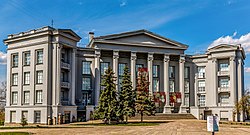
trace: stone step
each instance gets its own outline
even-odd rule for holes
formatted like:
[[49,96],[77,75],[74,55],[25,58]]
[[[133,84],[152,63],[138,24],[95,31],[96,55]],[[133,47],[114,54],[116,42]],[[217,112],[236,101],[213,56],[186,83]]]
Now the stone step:
[[[150,116],[144,115],[143,118],[145,120],[170,120],[185,119],[197,119],[191,114],[168,114],[159,113],[155,114],[155,116]],[[140,115],[138,114],[134,117],[129,118],[132,120],[140,120]]]

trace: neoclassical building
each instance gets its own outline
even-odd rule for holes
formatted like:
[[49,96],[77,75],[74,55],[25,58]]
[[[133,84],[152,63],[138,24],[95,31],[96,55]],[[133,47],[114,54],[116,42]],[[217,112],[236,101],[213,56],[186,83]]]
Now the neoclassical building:
[[89,119],[90,112],[98,105],[98,101],[102,87],[100,84],[105,70],[110,66],[115,72],[117,88],[119,92],[124,67],[128,66],[131,73],[132,84],[134,89],[136,88],[136,80],[138,68],[148,68],[149,89],[150,95],[160,95],[161,103],[157,103],[158,113],[191,113],[198,119],[206,119],[207,115],[215,114],[219,116],[220,120],[243,120],[243,115],[233,112],[235,103],[242,97],[244,89],[244,62],[245,56],[244,49],[239,45],[220,45],[208,49],[206,53],[201,55],[186,55],[185,51],[189,46],[161,36],[146,30],[141,30],[103,36],[95,37],[93,32],[89,32],[89,44],[85,47],[78,47],[77,44],[81,38],[73,31],[69,29],[57,29],[50,27],[45,27],[37,29],[10,35],[3,41],[7,46],[7,100],[5,110],[6,113],[5,118],[5,123],[19,123],[24,116],[30,123],[37,123],[48,124],[48,119],[52,119],[54,124],[58,123],[58,117],[63,116],[64,122],[81,121]]

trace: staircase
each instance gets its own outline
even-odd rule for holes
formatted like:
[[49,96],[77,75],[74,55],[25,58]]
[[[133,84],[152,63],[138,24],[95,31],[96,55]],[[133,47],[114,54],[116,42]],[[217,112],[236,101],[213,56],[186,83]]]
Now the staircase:
[[[191,114],[168,114],[159,113],[155,114],[155,116],[150,116],[144,115],[143,118],[145,120],[172,120],[187,119],[197,119]],[[140,120],[140,118],[141,118],[139,114],[138,113],[135,117],[131,117],[130,120]]]

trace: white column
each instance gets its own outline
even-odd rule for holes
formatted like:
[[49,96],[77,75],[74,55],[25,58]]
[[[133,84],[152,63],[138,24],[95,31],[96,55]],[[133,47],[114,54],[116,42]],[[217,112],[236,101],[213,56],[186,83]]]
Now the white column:
[[[51,66],[53,67],[52,70],[53,70],[52,75],[53,73],[52,79],[53,83],[51,84],[53,85],[52,88],[52,105],[55,106],[56,104],[56,92],[57,86],[56,82],[57,68],[56,64],[57,62],[57,44],[53,44],[53,58],[52,63],[55,63]],[[35,79],[35,75],[34,74],[34,79]],[[35,83],[35,82],[34,80],[34,85]],[[34,53],[35,55],[35,52]]]
[[[244,63],[242,59],[243,58],[238,58],[238,66],[237,64],[238,68],[237,66],[238,70],[238,97],[237,102],[241,99],[244,93],[243,94],[244,90],[244,70],[243,65],[244,67]],[[240,111],[238,115],[237,113],[237,117],[236,120],[239,121],[243,121],[244,119],[242,111],[241,113]]]
[[101,54],[100,50],[95,50],[95,103],[96,107],[98,104],[100,93],[100,78],[101,80],[100,75],[100,56]]
[[130,68],[131,72],[131,77],[132,85],[133,89],[136,89],[136,80],[137,82],[136,74],[136,58],[137,60],[136,52],[131,52],[131,70]]
[[62,46],[58,44],[57,49],[57,67],[56,67],[57,69],[56,76],[57,74],[56,78],[57,82],[56,80],[56,105],[60,105],[61,103],[60,99],[61,97],[60,98],[61,90],[61,78],[60,80],[61,72],[61,50]]
[[114,49],[113,54],[113,67],[114,75],[116,78],[115,82],[116,86],[116,90],[118,90],[118,63],[119,55],[119,51],[115,51]]
[[[213,76],[212,75],[213,79],[213,84],[214,84],[212,89],[213,93],[212,91],[212,97],[213,97],[210,101],[209,99],[206,95],[206,102],[211,102],[211,105],[214,106],[218,106],[218,74],[217,76],[218,72],[218,62],[216,58],[212,58],[213,68],[213,72],[212,70]],[[209,75],[209,72],[208,73]]]
[[[197,78],[198,78],[197,74],[195,74],[195,80],[194,80],[194,101],[195,101],[195,107],[198,107],[198,96],[197,96],[197,91],[198,91],[198,83],[197,84],[198,81]],[[195,66],[196,67],[196,66]],[[197,69],[197,68],[196,69]]]
[[153,96],[153,72],[152,74],[153,70],[152,72],[153,66],[153,53],[148,53],[148,63],[147,61],[148,65],[148,74],[149,78],[148,76],[149,80],[149,95],[152,96]]
[[237,92],[236,85],[236,67],[235,56],[231,56],[233,57],[230,57],[230,94],[229,101],[231,106],[234,106],[236,99],[236,90]]
[[71,104],[74,105],[75,105],[75,98],[76,94],[75,96],[76,86],[75,88],[76,82],[76,78],[75,80],[76,76],[76,48],[73,48],[72,51],[72,68],[71,72],[72,70],[71,74],[72,72],[71,79],[72,77],[71,81],[72,79],[71,84],[72,84],[71,91],[72,91],[71,96],[72,94],[71,100]]
[[181,94],[181,102],[180,113],[186,113],[186,109],[184,105],[184,95],[185,97],[184,88],[185,88],[184,85],[184,70],[185,60],[185,56],[181,55],[180,54],[179,65],[179,90]]
[[164,90],[166,97],[165,105],[164,109],[164,113],[171,113],[171,108],[169,104],[169,63],[170,59],[168,54],[164,54],[164,61],[163,59],[164,65],[164,81],[163,86],[164,84]]

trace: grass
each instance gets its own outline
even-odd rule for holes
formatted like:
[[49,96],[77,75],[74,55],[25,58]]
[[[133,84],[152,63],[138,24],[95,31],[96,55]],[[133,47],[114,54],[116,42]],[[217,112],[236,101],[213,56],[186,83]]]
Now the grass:
[[25,132],[0,132],[0,135],[29,135],[31,133]]

